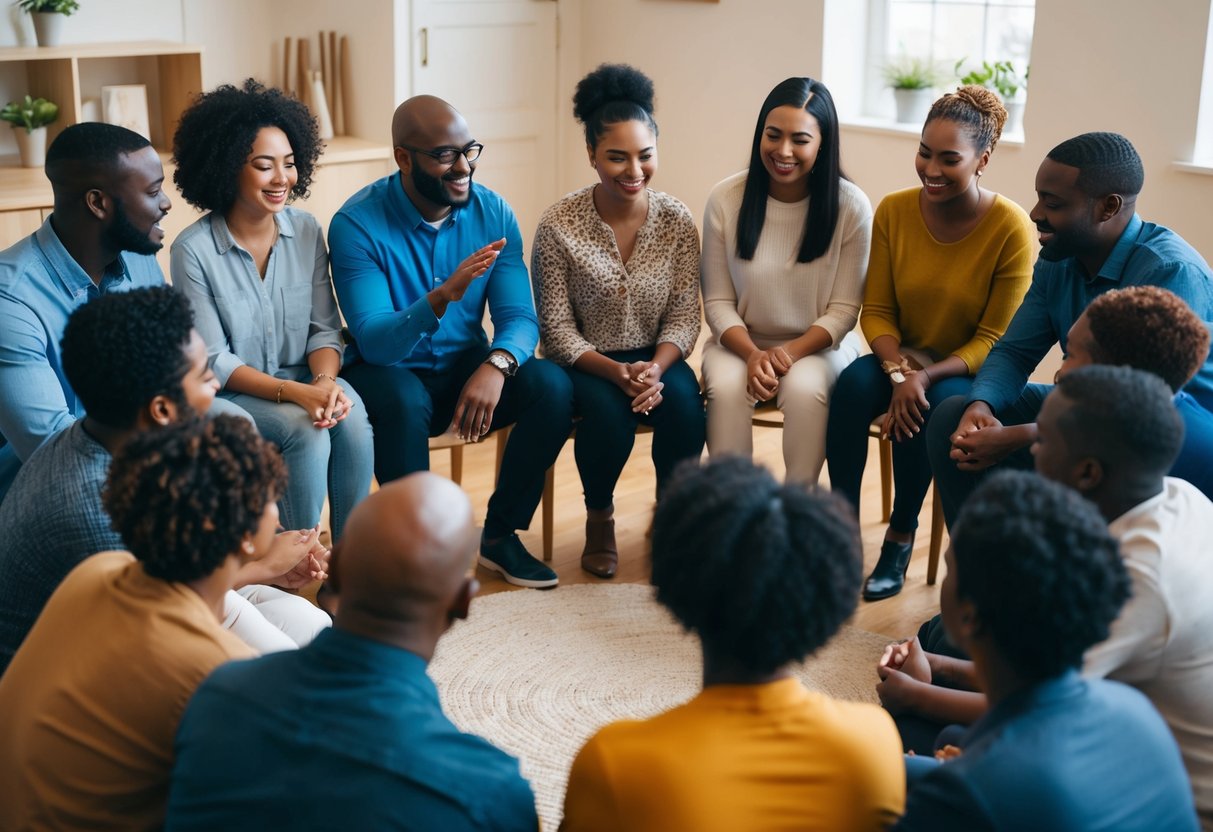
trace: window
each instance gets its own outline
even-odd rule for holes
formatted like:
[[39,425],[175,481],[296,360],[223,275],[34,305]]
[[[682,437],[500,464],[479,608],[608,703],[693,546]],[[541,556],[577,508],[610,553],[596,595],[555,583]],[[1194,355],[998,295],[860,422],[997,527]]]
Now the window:
[[1213,3],[1211,3],[1209,24],[1207,29],[1205,54],[1202,78],[1198,119],[1192,161],[1203,166],[1213,166]]
[[893,98],[884,77],[884,67],[905,59],[923,60],[941,72],[940,91],[951,88],[958,82],[955,66],[961,61],[959,75],[981,67],[983,63],[1010,62],[1016,75],[1023,77],[1029,66],[1036,0],[868,0],[863,5],[851,0],[828,0],[825,21],[824,75],[832,90],[839,80],[846,103],[839,102],[844,116],[889,119],[893,116]]

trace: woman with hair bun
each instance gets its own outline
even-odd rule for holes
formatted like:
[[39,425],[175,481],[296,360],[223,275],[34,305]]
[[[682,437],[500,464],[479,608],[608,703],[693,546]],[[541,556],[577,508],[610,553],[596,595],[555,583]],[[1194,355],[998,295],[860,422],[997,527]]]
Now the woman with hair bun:
[[1001,337],[1031,282],[1035,229],[1026,212],[1015,203],[979,184],[1008,117],[998,95],[980,86],[964,86],[934,102],[923,128],[915,165],[922,185],[887,195],[877,207],[861,324],[873,353],[854,362],[839,378],[830,407],[827,446],[831,486],[858,508],[871,420],[887,411],[883,432],[893,440],[893,464],[896,498],[878,563],[864,586],[864,599],[876,600],[900,593],[912,551],[918,516],[932,476],[925,443],[925,426],[931,407],[951,396],[965,394],[994,343]]
[[370,492],[374,452],[371,425],[358,394],[339,376],[343,352],[341,322],[329,274],[329,263],[323,233],[314,217],[288,204],[306,197],[322,146],[314,118],[302,103],[249,78],[240,89],[226,84],[200,96],[183,114],[173,140],[174,180],[188,203],[210,212],[182,232],[171,248],[172,283],[189,297],[221,389],[220,396],[242,407],[252,417],[262,435],[280,445],[291,479],[281,498],[281,518],[288,529],[309,528],[319,523],[325,500],[329,499],[332,541],[340,539],[345,519],[356,503]]
[[859,354],[859,338],[852,333],[859,311],[871,231],[871,205],[861,190],[844,177],[840,166],[838,117],[828,88],[812,78],[791,77],[777,85],[764,100],[754,129],[749,168],[716,184],[705,208],[702,277],[705,311],[714,339],[704,348],[703,369],[708,415],[708,446],[711,454],[752,454],[752,412],[755,402],[773,400],[784,414],[783,449],[788,480],[815,483],[825,459],[825,434],[829,396],[838,374]]
[[705,432],[703,405],[696,376],[684,361],[695,345],[700,328],[698,235],[689,211],[679,200],[647,187],[657,168],[657,126],[653,117],[653,84],[644,74],[627,65],[602,65],[579,82],[574,99],[574,116],[584,125],[588,158],[600,181],[566,196],[546,210],[535,233],[532,273],[545,356],[564,367],[572,380],[576,412],[582,417],[576,428],[575,456],[584,488],[587,517],[582,569],[606,579],[615,575],[618,557],[614,534],[613,501],[615,485],[631,451],[637,425],[651,425],[658,496],[678,462],[701,455]]

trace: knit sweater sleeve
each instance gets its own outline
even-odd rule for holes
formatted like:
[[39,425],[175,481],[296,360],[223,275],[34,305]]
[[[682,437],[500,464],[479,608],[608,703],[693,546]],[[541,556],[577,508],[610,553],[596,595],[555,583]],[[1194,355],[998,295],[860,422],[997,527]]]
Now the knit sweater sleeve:
[[890,239],[890,220],[891,210],[888,197],[877,206],[873,223],[872,239],[860,323],[869,345],[881,336],[891,336],[901,343],[902,337],[899,322],[900,312],[894,289],[894,280]]
[[738,299],[730,271],[728,245],[735,236],[740,203],[728,198],[734,189],[727,186],[733,183],[731,178],[717,185],[710,194],[705,210],[702,252],[700,270],[706,319],[714,337],[718,340],[723,332],[732,327],[746,325],[738,310]]
[[812,324],[828,331],[835,347],[856,325],[863,296],[872,235],[872,211],[869,199],[858,187],[844,179],[840,184],[840,196],[839,217],[832,245],[840,246],[837,269],[824,313]]

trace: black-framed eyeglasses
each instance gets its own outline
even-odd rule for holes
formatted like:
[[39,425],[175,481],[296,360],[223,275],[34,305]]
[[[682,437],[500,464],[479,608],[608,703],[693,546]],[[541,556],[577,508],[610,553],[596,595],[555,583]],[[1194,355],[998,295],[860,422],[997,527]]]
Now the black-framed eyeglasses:
[[484,148],[484,144],[473,142],[461,148],[451,147],[441,147],[434,150],[430,150],[404,145],[399,145],[404,149],[431,157],[441,164],[449,166],[454,164],[461,154],[469,163],[476,161]]

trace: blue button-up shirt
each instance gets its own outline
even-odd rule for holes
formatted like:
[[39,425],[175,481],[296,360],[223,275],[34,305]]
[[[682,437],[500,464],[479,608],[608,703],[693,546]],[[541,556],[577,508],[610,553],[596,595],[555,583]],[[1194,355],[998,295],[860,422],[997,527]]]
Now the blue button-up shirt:
[[[996,344],[974,380],[968,401],[986,401],[996,414],[1019,398],[1031,373],[1056,342],[1065,350],[1069,329],[1095,297],[1109,290],[1139,285],[1155,285],[1170,290],[1183,299],[1209,327],[1213,321],[1213,272],[1200,254],[1170,229],[1143,221],[1135,214],[1096,276],[1090,279],[1075,257],[1055,262],[1037,259],[1032,284],[1002,338]],[[1207,409],[1213,410],[1213,358],[1209,358],[1185,388]]]
[[[540,337],[529,278],[524,264],[521,234],[513,211],[499,195],[481,185],[474,185],[469,203],[451,211],[439,229],[428,224],[405,194],[397,172],[375,182],[353,195],[333,218],[328,231],[333,280],[342,311],[365,361],[378,365],[400,365],[414,369],[441,370],[450,366],[461,351],[489,345],[482,323],[487,301],[494,330],[493,349],[506,350],[521,364],[531,356]],[[448,306],[441,320],[436,317],[425,296],[453,274],[460,263],[479,248],[504,237],[507,243],[485,275],[474,280],[461,300]]]
[[188,706],[178,730],[166,829],[173,830],[347,829],[352,830],[507,830],[534,832],[539,824],[531,790],[520,774],[518,762],[479,737],[461,733],[442,712],[436,688],[426,672],[424,659],[408,651],[333,628],[324,630],[305,648],[221,666],[203,682]]
[[340,319],[329,276],[328,256],[320,226],[310,214],[288,207],[275,217],[279,237],[271,249],[263,280],[251,255],[236,242],[223,217],[211,212],[184,230],[171,247],[171,272],[174,285],[191,300],[197,328],[206,343],[215,375],[224,387],[233,372],[243,365],[282,379],[311,378],[306,356],[318,349],[329,348],[341,354]]
[[83,415],[83,408],[68,383],[62,367],[60,343],[69,315],[88,301],[105,293],[164,284],[164,277],[154,256],[125,253],[116,260],[98,287],[62,245],[48,218],[34,234],[0,253],[0,464],[0,500],[6,493],[21,464],[47,438]]

